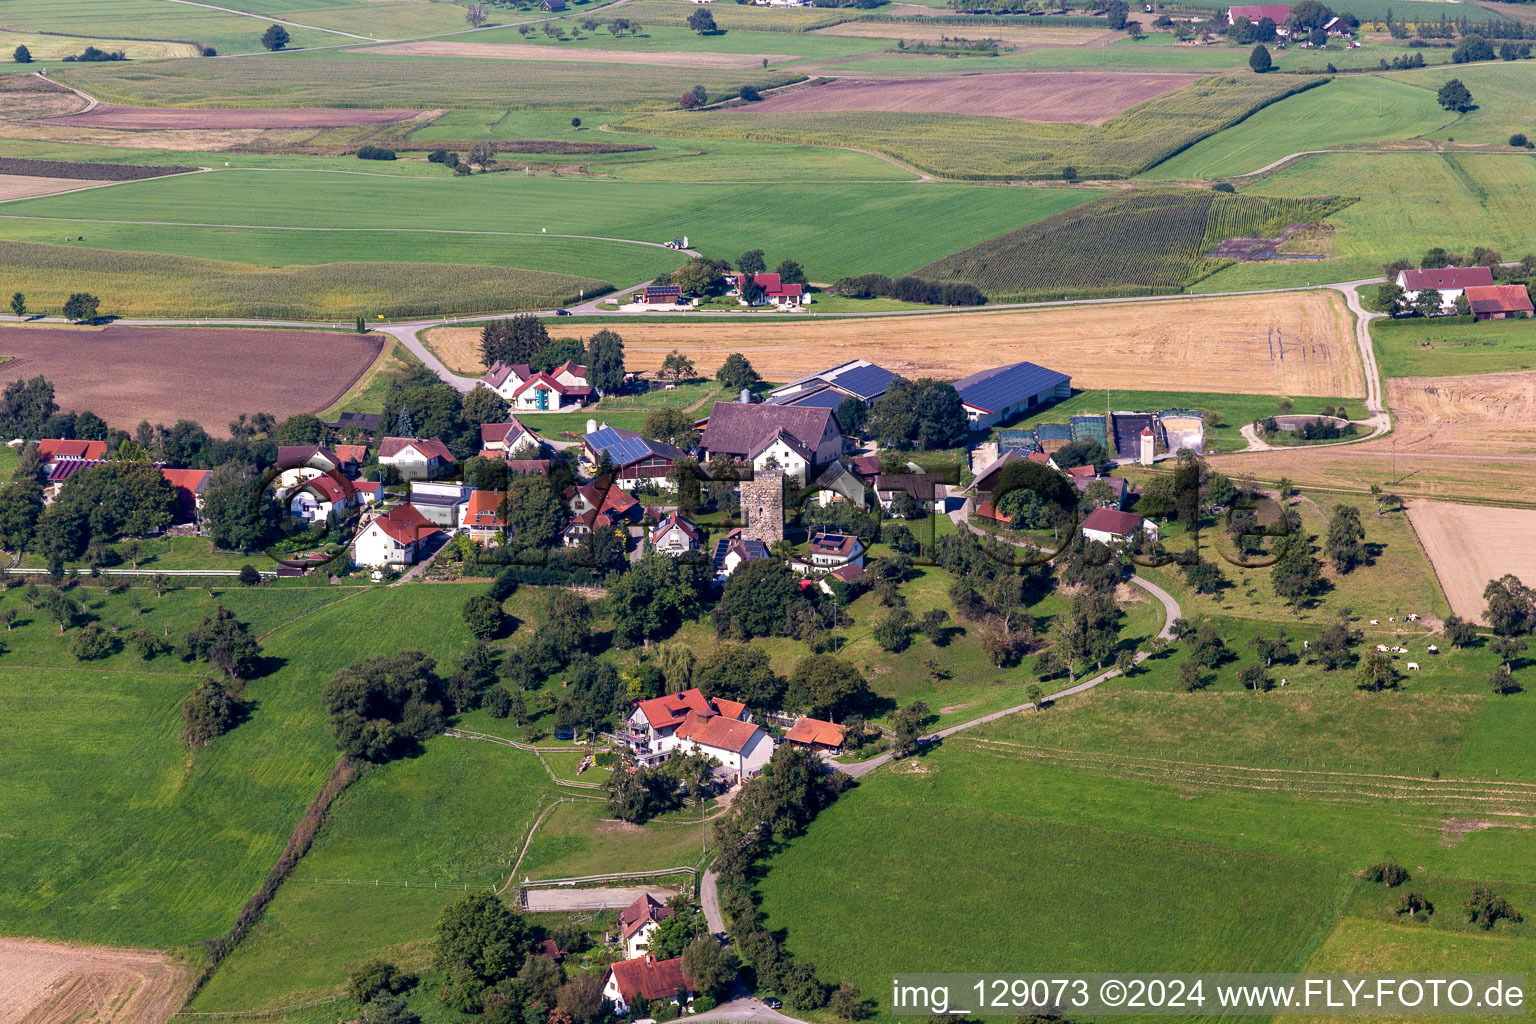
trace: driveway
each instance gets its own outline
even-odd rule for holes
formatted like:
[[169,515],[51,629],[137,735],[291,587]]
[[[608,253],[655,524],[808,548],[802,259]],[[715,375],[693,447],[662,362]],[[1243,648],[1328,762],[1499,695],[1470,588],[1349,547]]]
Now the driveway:
[[622,909],[648,893],[663,903],[677,895],[678,889],[662,887],[583,888],[569,887],[551,887],[526,890],[527,912],[533,913],[612,909]]

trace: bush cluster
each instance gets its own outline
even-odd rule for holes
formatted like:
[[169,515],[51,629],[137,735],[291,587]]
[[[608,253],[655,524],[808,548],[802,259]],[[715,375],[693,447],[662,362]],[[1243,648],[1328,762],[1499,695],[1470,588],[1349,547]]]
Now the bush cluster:
[[971,284],[955,282],[935,282],[908,275],[892,279],[883,274],[872,273],[839,279],[833,289],[839,294],[854,298],[882,297],[917,303],[952,306],[984,305],[987,299],[980,289]]

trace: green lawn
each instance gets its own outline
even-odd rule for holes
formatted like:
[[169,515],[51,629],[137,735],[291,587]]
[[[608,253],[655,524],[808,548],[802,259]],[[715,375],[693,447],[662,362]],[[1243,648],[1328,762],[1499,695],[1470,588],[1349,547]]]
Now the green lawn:
[[[7,0],[4,20],[7,28],[81,36],[81,44],[104,38],[192,41],[214,46],[223,54],[261,50],[260,36],[269,22],[185,4],[169,4],[155,0],[87,0],[61,5],[50,0]],[[327,45],[346,41],[333,33],[288,27],[293,46]],[[212,6],[237,6],[218,3]]]
[[1509,136],[1517,131],[1531,135],[1536,129],[1529,98],[1536,85],[1536,67],[1529,61],[1462,67],[1438,68],[1391,74],[1390,78],[1434,94],[1450,78],[1459,78],[1473,94],[1476,108],[1447,123],[1428,137],[1438,140],[1454,139],[1463,143],[1505,144]]
[[1527,319],[1477,322],[1458,317],[1455,322],[1415,318],[1400,320],[1379,319],[1372,321],[1371,332],[1381,373],[1387,377],[1457,376],[1526,370],[1536,367],[1536,320]]
[[1311,196],[1326,193],[1360,197],[1358,201],[1328,218],[1333,230],[1328,236],[1307,238],[1289,247],[1313,252],[1320,246],[1331,248],[1330,259],[1238,264],[1201,280],[1190,291],[1213,292],[1259,287],[1301,286],[1311,282],[1356,280],[1381,275],[1383,265],[1398,258],[1414,258],[1436,244],[1460,252],[1481,244],[1519,256],[1530,248],[1530,239],[1519,223],[1536,199],[1536,162],[1525,155],[1406,153],[1334,153],[1305,157],[1250,186],[1247,191],[1280,196]]
[[[132,225],[133,237],[100,223],[74,227],[93,245],[103,238],[155,252],[194,231],[224,247],[222,257],[264,262],[283,247],[319,253],[311,258],[414,259],[428,247],[451,251],[450,263],[462,259],[467,245],[482,253],[511,245],[519,249],[518,263],[543,268],[542,245],[553,242],[555,254],[570,252],[567,240],[477,235],[479,231],[565,234],[660,241],[686,234],[696,248],[726,259],[754,246],[801,262],[812,279],[827,280],[859,272],[901,273],[965,246],[1078,204],[1090,194],[1076,190],[993,189],[896,183],[796,185],[792,204],[760,185],[636,183],[494,175],[445,180],[236,169],[158,182],[131,183],[103,190],[9,204],[6,215],[91,221],[147,221],[203,224],[201,229]],[[645,254],[653,270],[677,258],[667,250],[626,246]],[[416,233],[412,251],[387,245],[404,228]],[[264,232],[269,227],[342,230]],[[8,231],[27,221],[6,221]]]
[[[1143,177],[1162,179],[1212,178],[1251,172],[1298,151],[1357,145],[1381,140],[1415,138],[1454,120],[1456,115],[1443,111],[1427,91],[1403,80],[1372,76],[1340,77],[1322,86],[1272,104],[1241,123],[1200,142],[1146,172]],[[1351,110],[1352,117],[1333,116],[1341,109]]]

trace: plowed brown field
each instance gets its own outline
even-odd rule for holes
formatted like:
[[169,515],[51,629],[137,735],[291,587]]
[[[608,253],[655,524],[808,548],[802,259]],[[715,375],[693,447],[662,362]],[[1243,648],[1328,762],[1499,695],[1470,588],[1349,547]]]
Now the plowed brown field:
[[269,412],[281,419],[296,412],[318,412],[335,402],[376,358],[383,344],[373,336],[294,330],[105,327],[81,328],[0,325],[0,355],[13,357],[0,367],[0,378],[7,380],[44,375],[54,384],[59,405],[66,410],[95,412],[113,426],[131,430],[142,419],[168,424],[182,418],[196,420],[211,434],[222,435],[239,413]]
[[[674,347],[693,358],[700,372],[712,374],[730,353],[742,352],[765,379],[786,381],[862,356],[905,375],[955,379],[988,367],[1027,359],[1072,375],[1074,387],[1351,397],[1364,394],[1352,322],[1338,292],[1319,291],[1187,300],[1114,303],[1009,311],[818,320],[743,315],[740,323],[613,323],[625,342],[627,369],[655,371]],[[465,372],[481,372],[478,328],[438,328],[426,338],[447,363]],[[1272,358],[1268,333],[1276,324],[1284,329],[1286,359]],[[552,322],[554,333],[592,333],[594,326],[563,330]]]
[[115,1024],[161,1024],[176,1010],[186,994],[191,979],[184,967],[158,952],[104,947],[76,947],[31,940],[0,938],[0,1024],[71,1024],[82,1021],[111,1021]]
[[938,112],[965,115],[985,115],[1035,121],[1098,124],[1139,103],[1192,84],[1199,76],[1187,74],[1043,73],[1003,73],[962,77],[894,80],[840,79],[816,87],[796,90],[727,112],[729,116],[749,116],[753,114],[846,111]]

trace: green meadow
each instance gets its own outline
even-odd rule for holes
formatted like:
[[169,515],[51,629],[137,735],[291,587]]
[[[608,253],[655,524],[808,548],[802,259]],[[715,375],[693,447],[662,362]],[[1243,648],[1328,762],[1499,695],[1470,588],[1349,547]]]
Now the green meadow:
[[[1454,120],[1456,115],[1443,111],[1426,90],[1401,79],[1367,76],[1338,78],[1322,86],[1272,104],[1237,125],[1200,142],[1147,171],[1143,177],[1159,179],[1197,179],[1238,175],[1255,171],[1296,152],[1418,137]],[[1353,112],[1349,117],[1334,116],[1342,108]]]
[[[337,253],[349,245],[326,237],[338,231],[352,239],[353,260],[400,259],[400,254],[370,241],[369,233],[411,230],[424,244],[471,239],[488,248],[511,243],[501,236],[480,236],[476,232],[585,235],[659,242],[688,234],[691,244],[713,256],[730,258],[752,247],[801,262],[814,281],[873,271],[898,274],[998,233],[1076,205],[1092,194],[1077,190],[982,190],[975,186],[940,186],[898,183],[838,183],[796,186],[793,204],[761,186],[742,184],[637,183],[492,175],[446,180],[233,169],[8,204],[6,216],[80,220],[72,229],[92,242],[93,221],[160,222],[129,225],[153,246],[160,228],[179,234],[186,224],[240,232],[272,228],[306,229],[280,234],[297,251],[313,240]],[[225,259],[249,257],[238,235],[222,235]]]
[[1278,196],[1312,196],[1323,191],[1360,199],[1328,218],[1332,231],[1323,236],[1291,240],[1286,249],[1300,251],[1332,250],[1329,259],[1240,264],[1211,275],[1189,289],[1195,292],[1215,292],[1379,277],[1383,265],[1399,258],[1414,259],[1433,245],[1464,252],[1483,244],[1517,258],[1532,247],[1521,218],[1536,200],[1536,162],[1522,154],[1397,152],[1393,153],[1330,153],[1305,157],[1248,186],[1245,191]]
[[1387,377],[1459,376],[1528,370],[1536,366],[1536,320],[1522,319],[1477,322],[1457,317],[1454,322],[1413,318],[1401,320],[1379,319],[1371,321],[1371,333],[1381,374]]
[[[165,3],[161,0],[81,0],[62,5],[48,0],[7,0],[4,16],[7,29],[49,32],[80,37],[80,49],[94,40],[121,38],[195,42],[216,47],[220,53],[241,53],[261,50],[260,37],[270,22],[193,5]],[[322,46],[345,40],[334,33],[289,27],[293,46]],[[239,7],[233,4],[216,4],[211,6]]]

